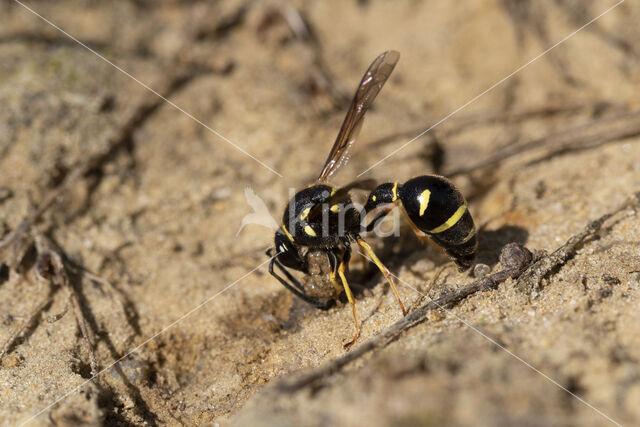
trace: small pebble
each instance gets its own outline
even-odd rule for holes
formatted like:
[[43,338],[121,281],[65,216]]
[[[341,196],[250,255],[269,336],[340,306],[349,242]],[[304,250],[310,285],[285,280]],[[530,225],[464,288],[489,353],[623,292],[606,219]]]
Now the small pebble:
[[522,268],[532,262],[533,256],[531,252],[523,245],[516,243],[509,243],[502,248],[499,260],[503,268],[507,269],[518,268]]
[[441,321],[445,319],[445,314],[440,310],[432,310],[428,315],[430,321],[436,323]]
[[473,270],[473,274],[474,278],[481,278],[487,275],[490,271],[491,270],[489,266],[485,264],[479,263],[477,264],[476,264]]

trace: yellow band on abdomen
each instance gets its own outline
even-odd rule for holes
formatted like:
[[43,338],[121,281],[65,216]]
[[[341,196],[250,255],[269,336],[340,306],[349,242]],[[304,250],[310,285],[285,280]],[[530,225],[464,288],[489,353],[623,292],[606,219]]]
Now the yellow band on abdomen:
[[467,235],[462,241],[454,243],[457,245],[461,245],[468,242],[475,234],[476,232],[475,226],[473,226],[469,233]]
[[455,212],[454,214],[441,225],[429,231],[435,234],[440,233],[447,230],[455,225],[462,217],[466,211],[467,207],[467,203],[463,203]]

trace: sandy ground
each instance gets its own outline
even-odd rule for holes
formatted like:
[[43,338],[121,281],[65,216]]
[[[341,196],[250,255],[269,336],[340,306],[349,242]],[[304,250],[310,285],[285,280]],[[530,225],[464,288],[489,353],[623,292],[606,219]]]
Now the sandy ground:
[[[0,278],[0,343],[4,343],[53,288],[52,299],[2,360],[0,371],[0,419],[3,425],[133,424],[314,425],[596,425],[640,423],[640,228],[637,213],[625,209],[544,281],[533,295],[516,291],[511,279],[492,291],[475,294],[450,309],[437,311],[389,345],[355,361],[315,386],[290,395],[271,387],[276,381],[325,364],[346,353],[341,344],[352,336],[353,323],[347,303],[321,312],[296,299],[267,274],[264,251],[272,243],[273,231],[251,224],[236,235],[242,218],[251,211],[243,192],[250,186],[278,220],[292,189],[312,184],[337,133],[351,94],[366,67],[377,54],[391,47],[401,52],[400,62],[369,115],[350,163],[333,183],[341,185],[613,5],[615,1],[424,1],[222,2],[123,0],[99,2],[77,1],[28,1],[30,7],[152,88],[179,62],[198,71],[168,93],[169,100],[282,175],[282,179],[166,102],[137,122],[131,137],[96,168],[75,181],[33,228],[49,236],[73,262],[109,281],[118,291],[80,274],[72,278],[94,338],[100,376],[90,382],[90,356],[72,311],[55,322],[48,321],[68,304],[65,292],[35,279],[32,249],[16,269],[4,255]],[[550,251],[640,189],[640,137],[634,136],[548,156],[544,144],[474,172],[461,171],[501,150],[640,109],[640,5],[629,0],[484,95],[368,173],[377,180],[399,180],[434,172],[450,175],[469,200],[471,212],[481,227],[479,260],[497,272],[500,247],[511,241]],[[105,148],[109,133],[148,90],[12,1],[0,3],[0,231],[5,236],[85,158]],[[400,281],[401,298],[412,308],[427,301],[415,289],[437,298],[474,280],[448,266],[432,288],[428,286],[447,260],[431,247],[423,248],[404,225],[401,238],[370,239],[376,250]],[[392,294],[381,275],[364,275],[357,257],[351,268],[364,342],[402,317]],[[303,17],[313,37],[296,38],[284,16]],[[190,40],[186,35],[204,15],[215,30]],[[504,113],[548,108],[551,112],[507,120]],[[406,134],[382,144],[373,142],[398,132]],[[146,342],[114,367],[111,363]]]

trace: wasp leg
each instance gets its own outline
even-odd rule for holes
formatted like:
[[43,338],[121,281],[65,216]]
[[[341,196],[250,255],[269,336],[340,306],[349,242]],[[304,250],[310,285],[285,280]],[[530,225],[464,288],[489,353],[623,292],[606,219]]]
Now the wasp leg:
[[[279,281],[284,286],[295,295],[306,302],[320,309],[327,309],[331,303],[322,301],[310,297],[304,293],[304,289],[297,279],[290,274],[274,257],[269,264],[269,273]],[[274,270],[274,265],[276,265],[291,283],[278,275]]]
[[350,258],[350,254],[351,250],[349,246],[346,246],[346,250],[344,255],[338,267],[338,272],[347,297],[352,309],[353,319],[354,317],[355,333],[353,339],[349,342],[344,345],[345,349],[351,347],[357,340],[359,336],[360,332],[357,317],[354,297],[351,291],[345,275],[346,267]]
[[386,208],[369,223],[366,227],[366,232],[371,232],[378,223],[391,212],[396,205],[399,207],[417,238],[419,239],[422,244],[429,244],[436,248],[437,250],[445,255],[447,255],[445,250],[437,244],[430,239],[429,236],[419,229],[410,218],[404,207],[398,202],[394,202],[394,204]]
[[335,290],[335,298],[339,303],[339,296],[343,290],[338,283],[336,279],[337,268],[338,266],[336,255],[332,252],[328,250],[327,255],[329,260],[330,266],[330,270],[329,277],[332,284]]
[[426,244],[424,243],[429,243],[433,244],[426,234],[419,229],[410,218],[408,214],[403,206],[400,206],[400,208],[410,226],[414,233],[420,241],[421,243]]
[[403,206],[399,206],[414,233],[423,245],[425,244],[429,244],[437,250],[444,255],[449,257],[446,251],[438,244],[433,241],[430,237],[417,227],[411,219]]
[[383,274],[389,283],[396,298],[399,304],[404,315],[406,316],[407,312],[401,300],[398,292],[392,279],[391,275],[389,271],[379,259],[375,254],[372,249],[366,241],[359,236],[356,236],[356,241],[361,248],[365,250],[365,251]]
[[407,220],[411,228],[415,234],[418,238],[423,244],[428,242],[432,243],[428,236],[417,227],[411,220],[406,211],[402,205],[398,200],[392,204],[384,208],[382,212],[375,217],[366,227],[366,231],[369,232],[373,231],[374,227],[381,221],[392,211],[394,207],[398,206]]
[[298,291],[305,294],[305,289],[295,277],[278,261],[276,256],[272,261],[270,267],[270,273],[276,277],[271,266],[275,263],[281,271],[286,277],[289,281],[288,286],[284,285],[288,288],[292,286]]

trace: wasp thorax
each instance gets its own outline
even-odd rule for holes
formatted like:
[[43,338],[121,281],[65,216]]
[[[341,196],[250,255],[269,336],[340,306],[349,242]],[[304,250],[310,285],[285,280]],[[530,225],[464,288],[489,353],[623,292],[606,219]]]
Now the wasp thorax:
[[314,247],[332,247],[338,245],[341,237],[346,237],[355,231],[359,231],[360,223],[360,214],[349,198],[344,198],[339,201],[333,201],[332,196],[336,193],[336,189],[326,185],[318,184],[299,191],[290,201],[283,215],[283,228],[288,234],[292,242],[303,246]]

